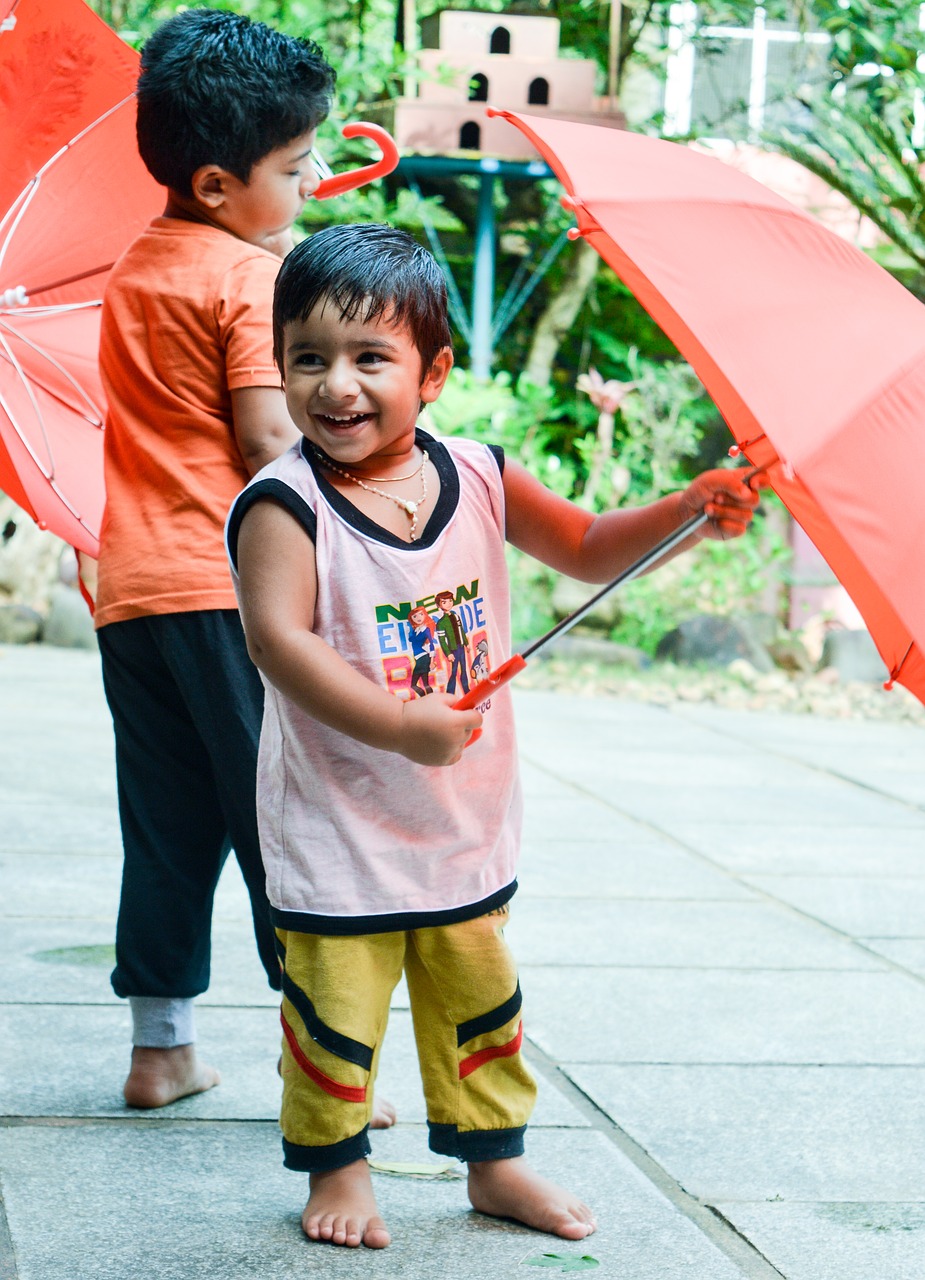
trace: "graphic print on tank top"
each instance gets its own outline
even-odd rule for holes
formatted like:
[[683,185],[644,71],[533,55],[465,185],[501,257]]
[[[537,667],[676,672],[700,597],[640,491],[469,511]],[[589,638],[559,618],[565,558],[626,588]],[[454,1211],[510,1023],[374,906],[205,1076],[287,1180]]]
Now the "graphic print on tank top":
[[[490,669],[488,608],[478,578],[453,588],[442,585],[435,591],[413,601],[385,602],[374,606],[378,645],[386,687],[397,696],[406,701],[438,691],[453,696],[461,696],[487,677]],[[490,706],[490,698],[477,708],[483,712]]]

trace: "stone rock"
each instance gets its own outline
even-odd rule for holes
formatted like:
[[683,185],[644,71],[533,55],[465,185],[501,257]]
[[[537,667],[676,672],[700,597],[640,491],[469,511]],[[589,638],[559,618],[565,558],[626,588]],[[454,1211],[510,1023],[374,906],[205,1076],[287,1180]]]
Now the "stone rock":
[[[578,581],[565,576],[560,576],[553,587],[550,599],[552,610],[557,619],[563,618],[574,612],[599,590],[599,586]],[[580,625],[583,629],[608,633],[617,625],[620,619],[619,593],[615,592],[604,597],[582,621]]]
[[769,654],[777,667],[787,672],[807,673],[811,672],[815,665],[809,652],[799,636],[792,633],[778,636],[766,646]]
[[881,683],[888,679],[889,674],[867,630],[834,630],[829,632],[824,641],[821,660],[821,667],[834,669],[843,681],[876,682]]
[[59,579],[59,564],[62,554],[69,550],[63,542],[48,531],[44,531],[6,495],[0,493],[0,598],[6,603],[25,605],[42,613],[47,610],[51,589]]
[[656,650],[657,658],[685,665],[701,664],[726,667],[738,659],[745,659],[759,672],[770,672],[774,665],[766,649],[756,641],[747,627],[740,624],[737,620],[709,615],[698,615],[684,622],[663,637]]
[[90,649],[96,648],[97,644],[92,618],[87,605],[78,590],[64,586],[58,586],[52,589],[49,610],[43,633],[44,643],[60,647]]
[[34,643],[42,637],[43,619],[38,612],[24,605],[8,604],[0,606],[0,643],[17,645]]
[[593,636],[578,635],[571,633],[553,641],[547,648],[537,652],[537,659],[545,656],[579,660],[583,659],[595,661],[603,665],[628,666],[640,671],[653,665],[651,657],[643,651],[631,646]]

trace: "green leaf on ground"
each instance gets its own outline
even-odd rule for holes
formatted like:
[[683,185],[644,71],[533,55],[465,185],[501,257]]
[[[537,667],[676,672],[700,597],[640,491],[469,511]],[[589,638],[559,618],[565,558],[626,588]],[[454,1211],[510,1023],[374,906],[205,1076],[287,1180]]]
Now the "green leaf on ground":
[[368,1164],[371,1170],[395,1176],[435,1179],[455,1179],[463,1176],[459,1163],[455,1159],[440,1163],[422,1163],[389,1161],[369,1159]]
[[598,1260],[589,1255],[564,1255],[547,1253],[542,1255],[524,1259],[523,1264],[556,1269],[562,1272],[578,1271],[596,1268],[600,1265]]

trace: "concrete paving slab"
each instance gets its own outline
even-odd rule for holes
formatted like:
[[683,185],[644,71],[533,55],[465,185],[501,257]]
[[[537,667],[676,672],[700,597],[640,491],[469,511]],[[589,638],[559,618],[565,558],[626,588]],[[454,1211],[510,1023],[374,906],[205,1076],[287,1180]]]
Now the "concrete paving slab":
[[925,938],[900,939],[884,938],[862,938],[860,942],[874,953],[881,955],[920,978],[925,978]]
[[[8,854],[77,854],[121,856],[122,848],[120,831],[115,802],[93,803],[82,801],[79,795],[70,794],[63,800],[60,781],[54,798],[24,801],[21,792],[15,795],[0,795],[0,811],[3,817],[3,850]],[[4,877],[4,897],[8,885]]]
[[921,1280],[925,1273],[925,1203],[831,1203],[723,1204],[716,1206],[765,1256],[772,1258],[789,1280]]
[[710,822],[672,823],[673,836],[682,844],[736,874],[764,874],[810,876],[925,876],[925,816],[910,815],[905,826],[892,825],[886,838],[882,826],[834,823],[829,827],[778,822],[764,814],[743,823],[741,814],[731,808],[724,814],[718,812]]
[[556,1061],[625,1063],[850,1063],[925,1064],[925,986],[899,973],[749,971],[624,970],[564,967],[525,967],[520,971],[525,1001],[525,1030]]
[[818,786],[799,789],[788,785],[763,785],[758,777],[752,785],[738,786],[720,798],[716,789],[661,782],[639,783],[630,788],[612,780],[589,779],[585,781],[589,789],[605,797],[619,810],[651,824],[655,829],[674,835],[679,827],[698,822],[715,821],[718,811],[729,814],[731,824],[748,822],[811,825],[828,830],[834,825],[894,827],[909,825],[908,811],[888,798],[878,796],[833,779],[821,779]]
[[[301,1280],[305,1277],[399,1280],[512,1280],[542,1273],[524,1263],[547,1252],[593,1256],[601,1264],[595,1275],[650,1280],[741,1280],[743,1273],[667,1202],[597,1133],[536,1132],[530,1146],[535,1163],[594,1204],[602,1222],[597,1235],[577,1244],[558,1240],[512,1223],[477,1215],[469,1209],[462,1179],[421,1180],[375,1175],[377,1199],[393,1234],[393,1245],[385,1251],[349,1251],[308,1243],[298,1227],[308,1179],[283,1169],[275,1125],[145,1125],[142,1153],[136,1124],[96,1124],[0,1129],[4,1198],[22,1280],[163,1280]],[[410,1126],[374,1136],[375,1154],[387,1160],[431,1161],[423,1131]]]
[[[794,916],[788,909],[761,902],[606,901],[590,896],[583,899],[553,900],[524,897],[515,901],[507,934],[521,965],[557,965],[800,970],[818,969],[863,970],[886,968],[857,946]],[[588,919],[593,910],[596,928],[589,934]]]
[[0,880],[3,884],[2,912],[5,917],[28,917],[38,920],[60,918],[90,918],[115,920],[121,876],[121,857],[110,854],[45,853],[40,857],[33,854],[5,854],[0,854]]
[[908,724],[817,719],[812,717],[735,711],[711,706],[678,709],[682,717],[716,731],[736,734],[744,742],[753,743],[759,739],[763,748],[877,789],[907,804],[919,806],[925,804],[925,741],[919,727]]
[[536,795],[525,798],[524,835],[526,842],[548,841],[559,844],[565,840],[574,840],[577,834],[585,841],[608,843],[615,846],[625,843],[637,848],[655,847],[663,837],[630,817],[616,811],[613,807],[581,793],[570,787],[564,795],[557,791],[551,795]]
[[518,878],[520,888],[516,903],[520,903],[524,897],[548,896],[561,898],[586,897],[591,890],[597,899],[620,898],[672,900],[753,900],[756,894],[739,880],[717,867],[710,867],[699,857],[679,848],[673,840],[651,833],[646,840],[589,841],[579,827],[557,840],[540,838],[531,833],[526,835]]
[[[82,803],[116,803],[113,770],[113,751],[110,728],[108,742],[103,746],[87,741],[83,733],[73,731],[56,736],[54,750],[50,750],[46,735],[37,729],[32,731],[15,731],[16,751],[5,756],[1,798],[12,801],[27,799],[37,803],[58,802],[64,789],[77,795]],[[75,777],[65,784],[62,768],[74,769]]]
[[626,1066],[574,1064],[564,1069],[592,1098],[690,1192],[712,1204],[756,1200],[925,1202],[925,1147],[909,1135],[922,1133],[925,1122],[925,1071],[921,1068],[716,1066]]
[[883,875],[876,879],[843,877],[749,876],[749,882],[806,913],[852,936],[867,936],[920,938],[925,936],[925,878],[891,878]]

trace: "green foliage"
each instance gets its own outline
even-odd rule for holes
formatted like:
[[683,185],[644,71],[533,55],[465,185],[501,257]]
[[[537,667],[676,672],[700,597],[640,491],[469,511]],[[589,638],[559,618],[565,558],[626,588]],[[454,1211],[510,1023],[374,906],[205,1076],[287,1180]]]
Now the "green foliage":
[[517,459],[553,491],[567,497],[574,495],[578,473],[574,458],[560,454],[555,403],[553,390],[526,387],[515,391],[509,375],[502,373],[489,382],[482,382],[458,367],[453,370],[440,399],[427,410],[437,430],[444,435],[459,434],[503,447],[506,454]]
[[922,156],[910,149],[911,119],[908,110],[897,100],[882,102],[879,113],[872,112],[868,100],[851,97],[839,104],[823,103],[816,106],[810,121],[800,133],[792,131],[770,139],[778,149],[816,174],[874,223],[898,247],[925,271],[925,184],[921,171]]
[[[611,634],[613,639],[653,654],[662,636],[688,618],[701,613],[728,616],[763,610],[781,580],[782,572],[790,560],[790,549],[780,531],[779,523],[758,515],[746,537],[729,542],[705,540],[690,552],[647,576],[627,584],[620,593],[620,621]],[[765,506],[777,505],[777,499],[762,499]]]

